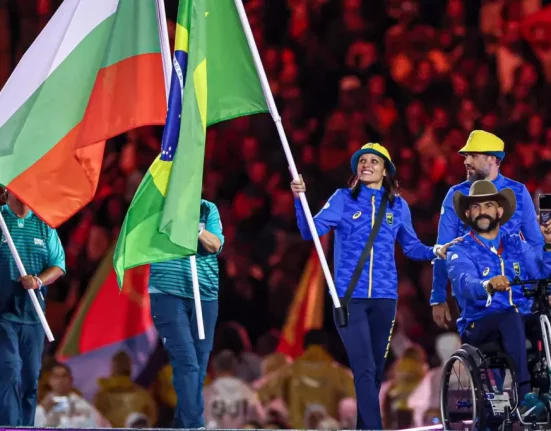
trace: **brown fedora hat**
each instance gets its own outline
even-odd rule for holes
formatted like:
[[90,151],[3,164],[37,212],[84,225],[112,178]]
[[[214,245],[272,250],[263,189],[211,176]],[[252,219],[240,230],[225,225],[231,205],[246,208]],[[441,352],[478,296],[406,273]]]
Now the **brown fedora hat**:
[[501,225],[505,224],[513,215],[516,209],[516,196],[512,189],[506,188],[499,192],[493,183],[487,180],[480,180],[475,182],[471,185],[468,196],[458,191],[454,193],[453,200],[454,209],[457,215],[464,224],[469,224],[470,222],[465,213],[471,203],[475,202],[492,201],[497,201],[504,211],[500,221]]

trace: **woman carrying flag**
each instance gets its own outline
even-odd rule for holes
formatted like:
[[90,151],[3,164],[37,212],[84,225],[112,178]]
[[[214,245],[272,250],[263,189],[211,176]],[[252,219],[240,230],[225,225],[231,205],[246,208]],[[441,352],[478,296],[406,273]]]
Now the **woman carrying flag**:
[[[395,264],[394,247],[396,240],[400,243],[406,255],[414,260],[431,260],[445,257],[447,249],[450,245],[429,247],[420,242],[413,228],[410,211],[406,201],[397,194],[397,184],[393,179],[396,169],[386,148],[376,143],[369,143],[353,154],[351,164],[354,176],[351,187],[337,190],[314,219],[318,235],[322,236],[331,229],[335,229],[334,267],[336,288],[345,312],[348,322],[340,322],[340,316],[336,315],[337,328],[346,349],[350,366],[354,374],[358,411],[357,429],[383,429],[379,404],[379,392],[396,313],[397,297],[397,273]],[[312,239],[298,195],[307,190],[302,179],[290,183],[294,196],[298,226],[304,239]]]

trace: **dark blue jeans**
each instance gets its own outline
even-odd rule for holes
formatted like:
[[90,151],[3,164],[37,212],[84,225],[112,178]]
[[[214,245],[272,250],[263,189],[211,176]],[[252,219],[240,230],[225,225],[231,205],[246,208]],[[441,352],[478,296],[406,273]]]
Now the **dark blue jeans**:
[[382,423],[379,400],[380,389],[383,378],[384,368],[395,318],[397,301],[392,299],[351,299],[348,305],[349,321],[347,326],[337,328],[346,350],[350,366],[353,372],[357,402],[357,429],[363,429],[378,430],[382,429]]
[[151,312],[155,326],[168,353],[173,371],[173,383],[177,396],[177,403],[175,415],[175,426],[179,428],[195,428],[204,427],[204,417],[203,386],[207,371],[209,356],[213,346],[214,332],[218,314],[218,301],[202,301],[202,306],[205,335],[205,340],[199,340],[194,300],[167,294],[151,294]]
[[26,325],[0,319],[0,426],[25,426],[29,427],[34,425],[35,414],[37,399],[38,380],[41,367],[41,358],[43,350],[45,333],[40,325]]

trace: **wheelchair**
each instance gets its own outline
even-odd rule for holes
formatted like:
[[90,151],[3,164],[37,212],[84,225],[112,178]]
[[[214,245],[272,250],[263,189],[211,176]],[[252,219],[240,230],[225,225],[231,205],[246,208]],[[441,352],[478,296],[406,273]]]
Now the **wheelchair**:
[[[477,430],[496,429],[502,431],[511,431],[515,428],[528,429],[551,429],[551,402],[546,407],[547,421],[541,422],[545,414],[540,415],[540,422],[536,421],[536,416],[527,412],[519,413],[518,387],[514,361],[504,351],[500,342],[491,342],[476,347],[464,343],[444,364],[440,390],[440,405],[443,429],[448,430]],[[510,285],[522,286],[525,297],[534,299],[532,314],[541,330],[540,334],[532,340],[527,340],[528,363],[531,379],[531,384],[534,392],[549,393],[550,389],[551,361],[551,306],[548,298],[551,294],[551,278],[521,281],[517,279]],[[525,286],[537,286],[529,289]]]

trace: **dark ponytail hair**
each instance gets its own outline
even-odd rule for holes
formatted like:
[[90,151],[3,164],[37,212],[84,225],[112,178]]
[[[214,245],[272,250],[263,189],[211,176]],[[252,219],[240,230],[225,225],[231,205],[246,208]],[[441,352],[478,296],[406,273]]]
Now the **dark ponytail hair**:
[[[397,180],[395,180],[393,176],[387,174],[387,175],[383,177],[383,185],[390,207],[394,206],[396,196],[400,195],[399,194],[399,185]],[[357,175],[354,175],[350,181],[350,185],[351,195],[354,200],[357,200],[359,193],[360,193],[362,184]]]

